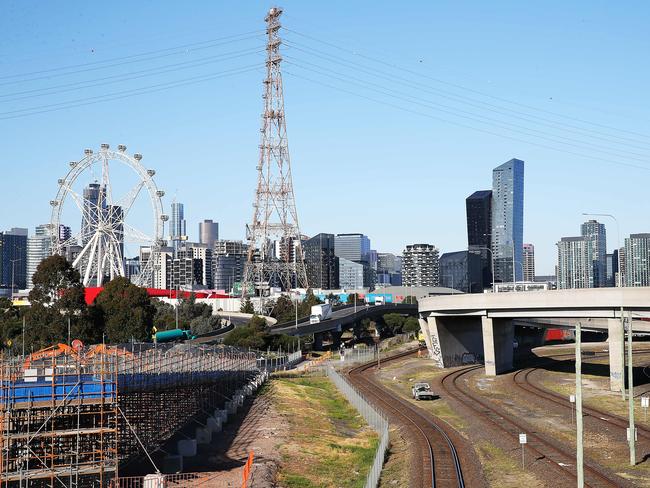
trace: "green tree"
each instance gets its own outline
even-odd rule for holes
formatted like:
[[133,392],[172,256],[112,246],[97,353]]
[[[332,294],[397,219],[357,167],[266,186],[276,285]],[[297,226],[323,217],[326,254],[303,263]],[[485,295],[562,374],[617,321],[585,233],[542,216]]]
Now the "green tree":
[[32,278],[34,287],[29,294],[30,303],[39,303],[44,305],[56,302],[59,298],[63,290],[67,291],[74,288],[79,289],[83,291],[79,273],[63,256],[58,255],[54,255],[45,259],[38,265],[37,269]]
[[403,316],[397,313],[392,313],[383,315],[383,320],[387,328],[393,335],[401,333],[403,327],[406,320]]
[[109,342],[114,343],[128,342],[132,339],[143,341],[149,339],[151,335],[155,310],[145,289],[135,286],[127,278],[119,277],[109,282],[96,299],[96,304],[99,319],[103,324]]
[[152,299],[151,302],[155,310],[153,322],[153,326],[159,331],[175,328],[175,310],[172,305],[159,299]]
[[417,305],[418,303],[418,302],[415,296],[408,296],[404,298],[403,303],[408,304],[413,304]]
[[355,303],[355,297],[357,305],[362,304],[363,304],[363,300],[359,297],[357,293],[349,293],[348,296],[347,300],[347,304],[351,304]]
[[194,318],[190,323],[190,329],[194,335],[200,335],[209,333],[219,328],[220,326],[220,317],[215,315],[205,316],[202,315]]
[[403,326],[403,331],[407,333],[416,333],[420,331],[420,325],[418,319],[414,317],[408,317],[405,322]]
[[242,313],[253,314],[255,313],[254,307],[250,297],[247,297],[245,301],[242,304],[240,310]]

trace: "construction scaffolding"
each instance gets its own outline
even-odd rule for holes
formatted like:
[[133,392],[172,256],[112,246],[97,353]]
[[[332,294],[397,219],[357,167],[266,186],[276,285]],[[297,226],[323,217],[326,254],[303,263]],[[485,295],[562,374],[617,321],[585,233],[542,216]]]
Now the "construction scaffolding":
[[221,405],[230,393],[256,371],[256,354],[213,346],[131,344],[121,347],[95,346],[86,350],[74,350],[63,345],[35,353],[27,357],[0,357],[0,424],[2,431],[0,446],[0,487],[39,487],[53,486],[76,487],[103,487],[116,480],[120,471],[134,464],[141,470],[156,472],[155,455],[173,435],[198,416]]

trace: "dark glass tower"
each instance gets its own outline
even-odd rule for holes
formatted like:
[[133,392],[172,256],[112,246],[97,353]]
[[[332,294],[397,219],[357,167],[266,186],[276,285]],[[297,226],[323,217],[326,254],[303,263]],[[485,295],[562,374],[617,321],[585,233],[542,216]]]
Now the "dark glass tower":
[[491,222],[492,208],[492,190],[482,190],[475,192],[466,199],[468,249],[471,254],[480,256],[480,268],[477,272],[476,267],[470,268],[468,278],[470,292],[482,293],[484,289],[490,287],[492,282],[492,275],[491,236],[492,226]]
[[312,288],[329,289],[339,289],[339,259],[335,254],[335,236],[332,234],[321,233],[302,243],[304,258],[308,283]]

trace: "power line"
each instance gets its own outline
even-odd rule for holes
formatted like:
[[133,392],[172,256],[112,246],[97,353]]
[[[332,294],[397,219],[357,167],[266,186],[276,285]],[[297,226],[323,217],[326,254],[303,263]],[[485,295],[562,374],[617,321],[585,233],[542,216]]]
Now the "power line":
[[497,96],[434,77],[394,64],[350,50],[346,48],[285,27],[285,30],[300,36],[322,44],[327,45],[343,52],[357,56],[372,62],[376,63],[406,72],[427,79],[461,90],[476,94],[506,103],[570,120],[619,132],[631,134],[648,139],[649,135],[610,126],[574,117],[518,102]]
[[453,121],[424,112],[412,109],[364,95],[353,91],[300,75],[299,75],[284,69],[285,74],[301,79],[358,97],[383,105],[388,106],[406,112],[418,115],[442,122],[506,139],[554,151],[573,155],[592,160],[598,160],[610,164],[635,168],[650,171],[650,167],[588,155],[569,150],[559,149],[552,146],[502,134],[490,130],[472,126],[464,123]]
[[[318,70],[306,67],[289,60],[294,57],[285,56],[287,63],[305,70],[314,72],[320,75],[357,85],[370,90],[411,103],[429,108],[452,116],[466,119],[483,124],[487,124],[527,136],[538,137],[554,143],[590,150],[594,148],[599,149],[602,153],[618,157],[622,156],[642,162],[650,162],[647,155],[633,152],[628,150],[620,150],[614,153],[606,146],[595,144],[587,144],[582,141],[503,121],[450,106],[415,97],[409,94],[392,89],[382,85],[343,74],[344,78],[333,75],[331,70]],[[316,66],[312,63],[306,63]]]
[[[290,41],[286,43],[292,48],[305,53],[333,63],[366,73],[377,78],[392,80],[397,79],[408,85],[442,98],[458,102],[469,106],[523,120],[542,126],[556,128],[595,139],[601,142],[605,140],[614,144],[623,145],[627,147],[635,147],[641,150],[650,150],[650,143],[627,137],[613,135],[592,129],[588,129],[520,111],[500,106],[477,99],[461,96],[449,91],[431,87],[431,86],[373,68],[368,68],[364,66],[304,45]],[[631,142],[645,146],[631,145]]]
[[[261,49],[253,48],[221,54],[201,58],[191,61],[170,64],[127,73],[71,83],[62,84],[48,87],[5,94],[0,94],[0,103],[6,103],[21,100],[63,93],[80,89],[88,88],[122,82],[165,73],[173,72],[237,58],[253,54],[265,52]],[[23,94],[26,95],[4,100],[2,98]],[[59,88],[63,88],[60,90],[55,90]]]
[[[48,75],[3,82],[0,86],[22,83],[86,72],[105,69],[113,67],[153,60],[180,54],[185,54],[218,46],[255,38],[260,35],[258,31],[253,31],[258,33],[254,35],[250,35],[246,37],[236,36],[230,36],[218,39],[189,44],[122,57],[113,58],[106,60],[80,64],[27,73],[11,75],[0,77],[0,80],[4,79],[8,79],[36,74],[53,73]],[[54,73],[57,71],[63,71],[84,66],[92,66],[94,67],[60,73]],[[221,39],[229,39],[222,42],[215,42]],[[150,54],[157,54],[162,52],[166,53],[153,56]],[[188,47],[200,45],[201,46],[188,49]],[[110,64],[114,61],[121,61],[116,63]],[[242,37],[238,39],[232,39],[235,37]]]
[[71,101],[14,111],[0,113],[0,120],[6,120],[83,106],[131,97],[133,96],[152,93],[220,78],[256,71],[261,67],[257,64],[202,76],[188,78],[181,80],[142,87],[135,89],[97,96],[84,98]]

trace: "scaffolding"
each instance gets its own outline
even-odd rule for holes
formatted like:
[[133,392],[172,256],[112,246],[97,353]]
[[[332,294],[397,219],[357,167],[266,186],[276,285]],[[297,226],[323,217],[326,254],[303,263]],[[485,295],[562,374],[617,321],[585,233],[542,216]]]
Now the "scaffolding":
[[119,471],[133,462],[148,459],[181,429],[194,421],[195,417],[222,404],[227,395],[250,376],[256,369],[255,354],[214,346],[130,344],[122,347],[97,346],[77,353],[51,351],[46,355],[0,358],[0,487],[104,487],[118,479]]

